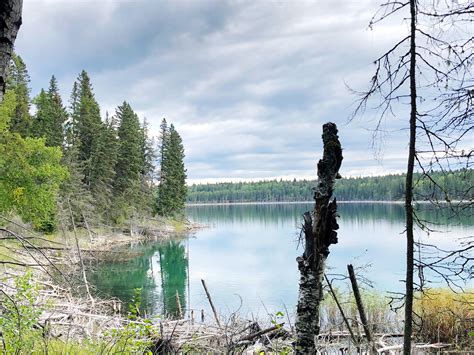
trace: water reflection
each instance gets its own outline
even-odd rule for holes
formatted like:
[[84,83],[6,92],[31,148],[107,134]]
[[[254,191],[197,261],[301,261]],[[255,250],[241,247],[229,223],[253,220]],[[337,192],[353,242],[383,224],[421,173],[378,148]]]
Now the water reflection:
[[161,274],[161,287],[163,294],[163,303],[164,313],[171,316],[175,317],[179,316],[180,311],[178,305],[179,301],[182,308],[181,311],[185,313],[186,307],[186,289],[188,269],[188,261],[184,242],[175,242],[171,241],[159,248],[159,255]]
[[[135,289],[141,288],[141,309],[149,314],[164,314],[170,317],[175,317],[179,316],[178,297],[183,313],[186,309],[186,289],[188,277],[188,259],[186,250],[187,240],[180,241],[170,241],[162,243],[150,243],[134,245],[117,249],[119,259],[131,252],[132,256],[128,261],[109,261],[98,264],[89,274],[89,280],[95,286],[100,294],[116,297],[126,302],[131,302]],[[126,254],[120,254],[121,250]]]
[[[89,278],[101,293],[118,297],[127,302],[132,298],[134,288],[142,288],[143,308],[150,314],[165,314],[175,317],[179,312],[176,295],[178,295],[183,311],[204,309],[210,316],[209,306],[200,282],[201,278],[205,278],[219,312],[228,315],[238,309],[243,316],[266,316],[267,312],[284,311],[285,306],[291,311],[296,304],[299,278],[295,258],[302,252],[297,249],[297,239],[302,213],[312,207],[312,203],[302,204],[247,205],[215,206],[195,206],[187,208],[187,216],[191,221],[212,226],[198,231],[193,239],[136,245],[124,249],[129,253],[137,253],[125,262],[103,262]],[[365,274],[379,291],[403,291],[405,247],[404,228],[404,210],[401,204],[362,204],[340,204],[339,212],[340,217],[339,243],[332,248],[328,261],[329,273],[346,273],[346,264],[351,263],[357,266],[369,265]],[[441,232],[427,234],[417,229],[416,238],[449,249],[454,245],[457,238],[462,238],[472,234],[473,218],[465,217],[455,223],[448,211],[433,210],[431,206],[424,205],[419,207],[418,214],[421,219],[436,221]],[[344,288],[344,284],[337,285]]]
[[[313,207],[313,203],[289,203],[287,204],[272,204],[198,205],[188,207],[186,213],[189,218],[209,225],[225,223],[239,224],[246,223],[277,224],[300,223],[302,214]],[[354,223],[372,221],[387,221],[393,224],[403,223],[405,219],[405,211],[402,203],[339,203],[338,211],[341,219]],[[457,215],[448,209],[441,209],[429,204],[419,204],[416,209],[418,217],[422,220],[443,226],[452,225],[474,225],[474,221],[471,210],[466,210]]]

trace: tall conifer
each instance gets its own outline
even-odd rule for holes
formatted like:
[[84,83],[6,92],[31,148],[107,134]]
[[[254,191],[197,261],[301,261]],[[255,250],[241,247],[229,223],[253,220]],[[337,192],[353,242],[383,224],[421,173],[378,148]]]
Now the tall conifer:
[[109,118],[107,113],[105,123],[101,125],[99,135],[91,155],[91,166],[90,189],[95,199],[96,209],[100,215],[108,215],[108,211],[112,203],[112,192],[115,175],[115,167],[117,160],[117,156],[118,144],[116,128],[116,122],[114,118]]
[[32,121],[30,113],[30,91],[29,86],[30,78],[27,70],[26,65],[20,56],[13,53],[9,69],[7,80],[7,89],[11,89],[14,91],[16,98],[16,105],[10,125],[10,131],[18,133],[25,138],[30,135],[31,123]]
[[78,78],[78,101],[76,109],[73,115],[76,121],[75,123],[77,132],[78,156],[79,160],[84,162],[84,181],[86,185],[90,185],[91,181],[93,167],[92,166],[92,153],[99,151],[98,147],[102,125],[99,105],[94,96],[90,79],[87,73],[83,69]]
[[184,149],[181,138],[172,123],[168,131],[166,129],[165,120],[162,124],[164,134],[161,149],[162,153],[160,179],[160,183],[158,190],[157,213],[163,216],[173,216],[181,213],[185,206],[187,192],[186,181],[186,170],[184,164]]
[[118,131],[119,145],[116,168],[116,177],[114,186],[117,192],[122,192],[128,190],[135,189],[138,185],[143,165],[142,142],[142,132],[138,117],[129,104],[125,102],[117,108],[116,114],[119,124]]
[[58,90],[57,82],[54,76],[51,77],[49,89],[46,93],[43,89],[40,93],[34,100],[37,110],[32,123],[31,134],[36,137],[42,137],[46,138],[46,145],[51,146],[62,146],[64,139],[64,125],[67,119],[67,113]]

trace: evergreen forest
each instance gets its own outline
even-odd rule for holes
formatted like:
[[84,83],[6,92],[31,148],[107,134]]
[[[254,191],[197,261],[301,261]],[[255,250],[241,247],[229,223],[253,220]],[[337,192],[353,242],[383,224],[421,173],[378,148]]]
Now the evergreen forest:
[[146,119],[141,120],[127,101],[117,107],[114,114],[102,116],[100,106],[95,96],[91,80],[87,72],[83,70],[74,82],[68,104],[62,99],[56,78],[52,76],[47,89],[42,89],[36,97],[30,98],[29,76],[26,65],[19,55],[13,54],[7,73],[6,92],[0,108],[0,207],[0,213],[19,215],[24,222],[31,223],[34,229],[49,233],[54,231],[60,226],[69,228],[73,225],[119,225],[139,216],[176,216],[181,214],[186,197],[186,171],[184,165],[184,149],[182,139],[173,124],[169,125],[164,118],[160,132],[160,136],[156,141],[150,134]]
[[[209,184],[198,184],[189,186],[188,203],[221,203],[244,202],[278,202],[311,201],[313,197],[313,188],[317,185],[315,180],[294,180],[289,181],[285,180],[274,180],[254,182],[221,183]],[[336,181],[335,196],[339,201],[398,201],[403,199],[405,188],[405,175],[401,174],[380,176],[345,178]],[[430,174],[429,178],[422,174],[416,174],[415,193],[419,201],[433,200],[446,202],[455,200],[472,201],[474,197],[474,176],[471,169],[446,172],[437,172]]]

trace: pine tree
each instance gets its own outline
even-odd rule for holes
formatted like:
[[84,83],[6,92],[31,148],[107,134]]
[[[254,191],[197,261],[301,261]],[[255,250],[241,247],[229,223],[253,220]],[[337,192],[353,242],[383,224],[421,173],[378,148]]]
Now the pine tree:
[[155,162],[156,158],[155,143],[154,139],[149,137],[148,121],[147,123],[146,117],[143,121],[141,128],[141,155],[142,159],[141,164],[142,165],[140,173],[140,190],[141,196],[140,200],[143,201],[142,209],[144,214],[145,213],[149,214],[153,207],[154,200],[153,196],[155,173]]
[[186,170],[184,164],[184,149],[181,137],[175,129],[173,124],[166,133],[166,125],[162,123],[164,133],[162,142],[161,150],[163,154],[161,161],[160,183],[158,190],[157,213],[162,216],[173,216],[181,213],[185,206],[187,192],[186,181]]
[[164,117],[160,126],[160,127],[159,148],[158,146],[159,152],[160,170],[159,175],[159,179],[160,183],[162,182],[163,178],[164,154],[166,146],[168,136],[169,132],[166,119]]
[[68,177],[61,186],[59,197],[59,219],[64,227],[72,228],[72,223],[69,208],[71,208],[72,216],[76,225],[85,225],[84,220],[92,221],[96,217],[95,200],[88,187],[84,182],[84,169],[78,158],[79,153],[76,145],[66,146],[63,153],[62,165],[66,167],[69,173]]
[[118,193],[135,188],[140,179],[140,175],[143,166],[142,141],[142,132],[138,117],[127,102],[125,102],[117,108],[116,115],[119,122],[118,133],[119,141],[119,145],[116,169],[115,189]]
[[129,104],[125,102],[116,109],[116,116],[119,126],[117,130],[118,142],[117,161],[115,167],[115,179],[113,188],[114,200],[114,208],[113,215],[116,222],[122,222],[127,219],[138,210],[143,203],[140,198],[140,180],[143,167],[143,134],[138,117]]
[[76,80],[73,84],[73,88],[71,93],[69,111],[69,116],[67,121],[65,124],[65,145],[68,147],[77,144],[77,135],[78,137],[77,128],[77,124],[79,113],[79,88]]
[[92,152],[90,185],[90,189],[95,199],[96,210],[99,212],[99,215],[107,215],[113,198],[112,192],[115,175],[115,168],[117,160],[117,156],[118,144],[116,128],[116,122],[115,118],[109,119],[107,112],[105,124],[100,126],[99,138],[94,146],[94,151]]
[[64,125],[67,119],[67,113],[58,90],[57,82],[54,76],[52,76],[48,92],[41,90],[40,94],[33,100],[37,108],[37,111],[34,118],[31,129],[31,134],[36,137],[42,137],[46,138],[46,145],[51,146],[62,146],[64,139]]
[[173,190],[175,198],[173,206],[173,213],[181,212],[185,206],[187,192],[186,179],[186,170],[184,164],[184,148],[181,137],[172,124],[170,127],[170,137],[169,162],[172,167],[171,180],[174,186]]
[[7,80],[7,89],[10,89],[14,91],[16,98],[16,105],[10,124],[10,131],[18,133],[22,136],[27,138],[30,134],[31,125],[32,121],[30,113],[30,91],[29,86],[30,78],[27,70],[26,65],[20,56],[13,53],[9,69]]
[[101,120],[99,105],[95,99],[92,89],[90,79],[87,73],[83,70],[78,78],[78,101],[74,111],[71,113],[75,121],[73,131],[77,132],[76,144],[78,145],[78,157],[79,161],[84,162],[84,181],[86,185],[90,185],[92,172],[92,152],[96,152],[100,149],[96,147],[99,143],[101,128],[103,124]]
[[47,137],[47,143],[52,146],[62,146],[64,142],[64,126],[67,119],[67,112],[62,102],[62,99],[59,92],[57,80],[53,74],[50,80],[48,92],[48,96],[51,103],[52,112],[50,132],[49,137]]
[[165,216],[167,213],[169,202],[169,195],[167,187],[165,184],[165,180],[166,168],[167,164],[166,159],[167,155],[164,153],[168,150],[169,134],[169,130],[166,119],[164,117],[160,126],[159,148],[159,160],[160,164],[159,177],[159,183],[157,191],[156,213],[161,216]]
[[47,94],[44,89],[41,89],[40,94],[32,100],[37,109],[36,113],[31,125],[31,132],[32,136],[40,138],[48,136],[49,126],[49,120],[51,116],[51,110],[50,101]]

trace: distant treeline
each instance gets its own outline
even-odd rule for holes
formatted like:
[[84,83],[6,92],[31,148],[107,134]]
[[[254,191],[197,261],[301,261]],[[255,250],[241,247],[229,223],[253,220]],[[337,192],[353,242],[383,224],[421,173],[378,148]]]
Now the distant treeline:
[[[221,203],[246,202],[310,201],[313,197],[312,189],[317,182],[313,180],[295,180],[291,181],[276,180],[253,182],[223,183],[193,185],[189,187],[188,198],[188,203]],[[342,201],[387,201],[402,200],[404,196],[405,175],[399,174],[370,177],[346,178],[336,181],[335,196]],[[431,179],[418,174],[415,180],[415,193],[418,200],[424,200],[435,199],[443,201],[447,200],[472,200],[474,196],[474,180],[473,169],[444,172],[435,172],[430,175]]]

